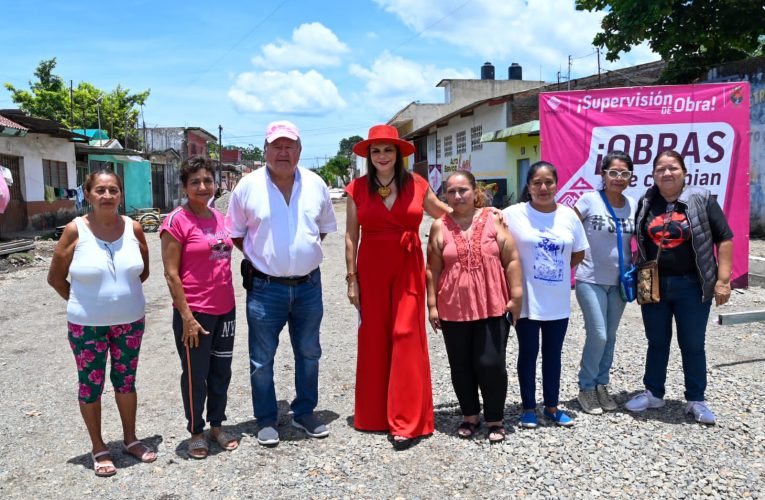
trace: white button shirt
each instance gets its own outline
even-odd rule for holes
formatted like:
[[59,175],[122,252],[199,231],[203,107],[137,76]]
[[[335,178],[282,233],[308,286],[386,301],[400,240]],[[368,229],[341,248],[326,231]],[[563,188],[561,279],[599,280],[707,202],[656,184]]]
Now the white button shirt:
[[323,258],[320,235],[337,231],[337,224],[328,189],[321,177],[309,170],[301,167],[297,167],[289,206],[276,185],[272,182],[268,168],[264,167],[244,176],[232,193],[226,219],[227,226],[233,238],[243,238],[244,255],[259,271],[272,276],[283,277],[307,275],[319,266]]

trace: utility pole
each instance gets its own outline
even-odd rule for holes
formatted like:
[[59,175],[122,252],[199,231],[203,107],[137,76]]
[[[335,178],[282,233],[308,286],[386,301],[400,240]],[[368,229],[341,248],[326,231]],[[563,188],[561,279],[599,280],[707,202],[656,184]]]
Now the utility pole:
[[568,57],[568,74],[567,78],[568,82],[567,89],[569,92],[571,89],[571,84],[570,86],[571,77],[572,57],[570,54]]
[[98,124],[98,128],[99,146],[104,145],[100,142],[101,140],[101,123],[100,110],[100,106],[102,99],[102,97],[100,97],[96,99],[97,110]]
[[125,117],[125,125],[124,134],[125,146],[124,144],[125,149],[128,149],[128,121],[130,110],[129,108],[126,112]]
[[222,143],[222,127],[220,124],[218,128],[219,132],[218,144],[219,148],[218,169],[218,186],[221,187],[222,175],[222,148],[223,150]]
[[73,92],[73,82],[74,81],[70,80],[70,128],[74,128],[75,124],[74,123],[74,113]]
[[598,86],[601,87],[601,75],[600,56],[600,50],[598,46],[596,49],[597,56],[598,74]]

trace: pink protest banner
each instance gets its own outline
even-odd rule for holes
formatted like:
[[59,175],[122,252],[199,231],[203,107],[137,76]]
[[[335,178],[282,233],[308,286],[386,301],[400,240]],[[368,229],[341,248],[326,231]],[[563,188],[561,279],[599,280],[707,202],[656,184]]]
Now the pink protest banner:
[[734,233],[733,284],[739,287],[747,285],[749,239],[749,125],[750,91],[748,82],[672,86],[639,87],[544,93],[540,94],[540,128],[541,158],[557,166],[559,177],[557,198],[560,203],[572,206],[584,192],[599,188],[601,184],[600,165],[603,156],[613,149],[629,153],[634,163],[634,174],[626,193],[637,200],[653,184],[652,165],[655,156],[662,151],[674,148],[683,156],[687,169],[686,183],[708,189],[717,198]]

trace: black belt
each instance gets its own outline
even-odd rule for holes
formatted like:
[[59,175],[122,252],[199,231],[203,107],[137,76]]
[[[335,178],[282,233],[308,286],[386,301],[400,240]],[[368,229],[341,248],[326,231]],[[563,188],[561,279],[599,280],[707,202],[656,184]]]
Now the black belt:
[[277,277],[266,274],[253,267],[253,276],[256,277],[267,280],[267,281],[289,286],[294,286],[302,284],[308,282],[311,278],[313,271],[307,275],[303,276],[283,277]]

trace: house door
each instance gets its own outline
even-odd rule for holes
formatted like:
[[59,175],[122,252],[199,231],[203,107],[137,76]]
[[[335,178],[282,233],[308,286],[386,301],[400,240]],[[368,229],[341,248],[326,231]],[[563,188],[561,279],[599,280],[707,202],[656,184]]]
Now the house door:
[[10,201],[4,213],[0,215],[0,235],[7,232],[20,231],[25,230],[28,224],[27,211],[26,204],[22,197],[21,186],[21,170],[19,157],[0,155],[0,165],[7,167],[11,171],[13,178],[13,185],[9,187],[10,197]]
[[521,159],[517,161],[518,169],[518,184],[517,195],[513,201],[515,203],[520,201],[521,194],[526,185],[526,181],[530,167],[530,159],[526,158],[527,159]]
[[165,165],[153,163],[151,165],[152,195],[153,207],[158,208],[164,211],[168,209],[165,194],[166,190]]

